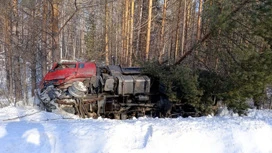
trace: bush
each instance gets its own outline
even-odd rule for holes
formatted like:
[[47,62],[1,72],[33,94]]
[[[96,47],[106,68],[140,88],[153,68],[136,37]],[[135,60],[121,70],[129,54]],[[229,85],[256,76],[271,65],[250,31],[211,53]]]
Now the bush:
[[198,110],[199,110],[200,102],[202,94],[202,90],[199,90],[198,85],[197,74],[193,72],[190,68],[181,66],[175,66],[159,65],[155,63],[145,63],[144,69],[144,73],[151,77],[153,81],[153,83],[155,82],[159,82],[160,84],[160,91],[158,91],[167,95],[170,101],[174,103],[180,103],[185,106],[192,106]]
[[154,63],[145,63],[144,69],[144,73],[151,77],[153,84],[159,83],[160,85],[155,87],[155,89],[159,89],[159,92],[167,95],[170,101],[174,103],[179,103],[184,106],[192,106],[196,110],[199,115],[205,115],[216,112],[218,108],[216,106],[218,100],[222,101],[230,108],[235,112],[240,114],[244,114],[244,110],[248,109],[245,102],[248,97],[241,92],[240,84],[235,83],[236,80],[230,76],[222,76],[216,73],[205,70],[192,70],[191,68],[180,65],[174,66],[161,65]]

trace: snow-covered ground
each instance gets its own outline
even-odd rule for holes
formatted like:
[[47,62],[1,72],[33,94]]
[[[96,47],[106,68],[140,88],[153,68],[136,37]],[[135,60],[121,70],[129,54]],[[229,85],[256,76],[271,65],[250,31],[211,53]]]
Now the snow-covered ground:
[[97,119],[80,119],[71,115],[69,116],[59,112],[58,114],[43,112],[33,108],[21,108],[10,106],[0,109],[0,152],[3,153],[34,153],[38,152],[47,153],[51,152],[56,153],[272,153],[272,111],[268,110],[258,111],[252,109],[247,117],[229,116],[216,117],[211,116],[196,118],[180,118],[172,119],[144,118],[120,121],[121,120]]

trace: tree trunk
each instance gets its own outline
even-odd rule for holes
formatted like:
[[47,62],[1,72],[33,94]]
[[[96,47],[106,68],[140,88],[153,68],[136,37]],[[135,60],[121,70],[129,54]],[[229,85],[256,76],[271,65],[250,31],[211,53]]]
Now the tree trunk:
[[126,58],[125,62],[126,66],[128,66],[129,52],[130,48],[129,44],[130,46],[130,24],[131,20],[130,15],[130,0],[127,0],[127,7],[126,5],[127,11],[127,16],[126,21],[127,19],[126,26],[126,47],[125,60]]
[[152,14],[152,0],[149,0],[149,4],[148,7],[149,5],[148,12],[148,20],[147,31],[146,46],[145,58],[147,62],[149,60],[149,56],[150,44],[150,38],[151,30]]
[[47,27],[47,22],[48,16],[47,18],[48,8],[48,4],[47,0],[43,0],[43,4],[42,21],[42,47],[41,52],[42,50],[42,59],[41,57],[42,63],[42,71],[43,77],[47,72],[47,30],[48,32]]
[[[32,96],[36,95],[35,94],[35,92],[34,92],[37,87],[36,84],[36,79],[37,81],[36,76],[36,60],[32,62],[31,65],[31,88],[32,86],[31,91]],[[35,59],[35,55],[33,55],[34,57]]]
[[20,60],[21,56],[18,48],[19,44],[19,33],[18,28],[19,18],[18,11],[18,0],[13,0],[12,3],[12,13],[13,17],[12,28],[12,34],[13,40],[12,45],[13,55],[12,55],[14,59],[13,60],[12,64],[14,68],[13,74],[15,97],[15,102],[22,100],[22,90],[21,75],[20,64]]
[[4,48],[5,50],[6,62],[5,67],[6,65],[6,71],[7,87],[9,96],[12,96],[13,94],[13,88],[12,73],[13,69],[12,68],[12,58],[11,41],[11,20],[10,15],[6,15],[4,19],[4,33],[5,37],[4,38],[5,44]]
[[122,59],[122,64],[126,64],[127,55],[128,47],[127,49],[128,45],[128,35],[127,37],[128,33],[128,16],[129,4],[128,0],[124,0],[125,2],[125,8],[123,16],[123,28],[122,28],[123,30],[122,34],[123,46],[122,44],[123,52],[122,51],[123,55],[120,57],[122,57],[121,61]]
[[27,82],[27,66],[25,61],[23,61],[22,68],[22,81],[23,79],[22,83],[23,95],[23,100],[25,104],[26,105],[30,104],[28,102],[28,97]]
[[184,12],[183,18],[183,22],[182,33],[181,48],[181,56],[183,56],[185,48],[185,39],[186,33],[185,35],[186,27],[186,14],[187,10],[186,12],[187,6],[187,0],[184,0],[184,10],[183,14]]
[[190,23],[191,13],[190,15],[191,11],[191,4],[189,1],[188,4],[186,6],[186,15],[185,28],[185,32],[184,45],[184,49],[185,51],[188,46],[191,47],[192,43],[191,44],[185,40],[189,40],[188,37],[190,37],[188,29],[190,28]]
[[180,21],[181,7],[181,0],[179,2],[178,10],[177,19],[176,31],[175,44],[175,50],[174,59],[176,62],[179,56],[179,34],[180,26],[179,28]]
[[54,62],[58,62],[60,59],[59,41],[59,26],[58,28],[59,20],[59,7],[58,9],[59,3],[58,5],[57,0],[53,0],[52,9],[52,61]]
[[137,35],[137,39],[136,50],[135,56],[138,57],[140,56],[138,56],[140,51],[139,52],[140,42],[141,31],[142,27],[141,29],[142,24],[141,26],[142,22],[143,10],[143,0],[140,0],[139,7],[140,5],[139,16],[139,23]]
[[164,55],[165,46],[164,42],[165,24],[166,16],[167,4],[167,0],[164,0],[163,11],[163,15],[161,27],[160,43],[159,51],[159,55],[158,59],[159,63],[162,63],[162,58],[161,60],[163,53]]
[[201,19],[202,5],[202,1],[204,0],[199,0],[198,16],[197,27],[197,40],[200,40],[201,34]]
[[131,0],[131,12],[130,17],[131,15],[130,20],[130,44],[129,49],[130,47],[129,56],[129,62],[128,60],[129,66],[132,66],[132,61],[133,47],[133,38],[134,24],[134,0]]
[[108,17],[109,19],[108,15],[109,17],[108,8],[107,0],[105,0],[105,61],[106,65],[109,65],[109,47],[108,32]]

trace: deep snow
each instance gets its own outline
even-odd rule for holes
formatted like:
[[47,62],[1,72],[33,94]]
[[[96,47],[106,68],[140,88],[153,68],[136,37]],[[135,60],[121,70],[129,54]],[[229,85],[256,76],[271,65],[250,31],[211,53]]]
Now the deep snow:
[[56,153],[182,153],[252,153],[272,153],[272,110],[250,110],[248,117],[230,116],[231,115],[218,117],[211,116],[196,118],[178,118],[174,119],[144,118],[120,121],[121,120],[97,119],[80,119],[72,115],[63,114],[62,112],[52,113],[43,112],[31,107],[25,108],[20,108],[11,106],[0,109],[0,152],[3,153],[25,153],[34,153],[38,152],[47,153],[51,152]]

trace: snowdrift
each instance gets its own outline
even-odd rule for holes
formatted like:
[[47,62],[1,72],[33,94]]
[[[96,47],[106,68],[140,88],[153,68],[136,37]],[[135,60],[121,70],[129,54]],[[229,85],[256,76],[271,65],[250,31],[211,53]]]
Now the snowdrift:
[[36,152],[47,153],[51,152],[58,153],[150,153],[191,153],[193,152],[200,153],[272,153],[272,111],[267,110],[261,111],[251,110],[247,117],[228,116],[218,117],[211,116],[196,118],[182,118],[170,119],[144,118],[120,121],[121,120],[97,119],[78,119],[77,117],[57,112],[59,114],[43,112],[33,108],[17,108],[11,106],[0,109],[0,152],[10,153],[17,152],[23,153]]

